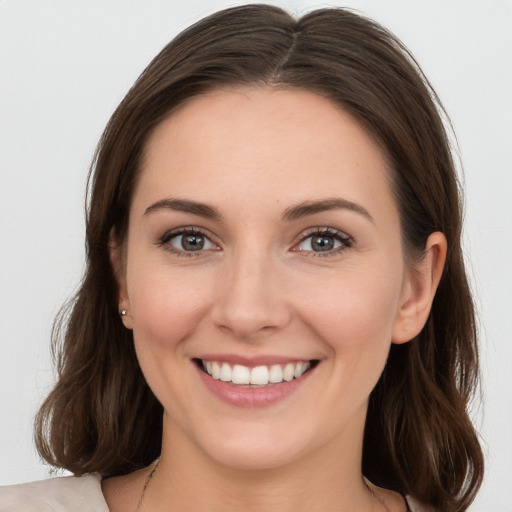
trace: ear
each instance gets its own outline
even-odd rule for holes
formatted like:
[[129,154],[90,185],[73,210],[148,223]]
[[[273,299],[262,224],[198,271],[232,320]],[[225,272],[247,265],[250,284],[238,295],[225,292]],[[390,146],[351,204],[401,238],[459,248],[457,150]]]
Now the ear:
[[423,258],[409,270],[404,283],[400,305],[393,328],[392,343],[401,344],[409,341],[419,334],[427,321],[438,285],[442,275],[446,259],[447,245],[446,237],[440,232],[434,232],[428,237]]
[[109,253],[111,265],[118,288],[118,310],[120,314],[122,322],[127,329],[132,329],[133,325],[127,288],[126,277],[126,258],[124,245],[118,241],[113,228],[112,229],[109,236]]

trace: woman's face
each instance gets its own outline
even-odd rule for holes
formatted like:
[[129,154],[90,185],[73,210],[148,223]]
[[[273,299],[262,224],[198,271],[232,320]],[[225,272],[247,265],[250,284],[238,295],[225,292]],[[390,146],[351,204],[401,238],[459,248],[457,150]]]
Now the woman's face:
[[179,437],[194,451],[233,468],[274,468],[321,450],[332,454],[337,447],[360,451],[368,397],[383,370],[391,343],[402,340],[403,322],[401,310],[411,296],[411,281],[402,250],[400,224],[383,152],[352,117],[321,97],[307,91],[243,88],[213,92],[191,100],[158,126],[148,142],[132,204],[120,286],[120,305],[132,315],[125,320],[133,331],[138,358],[147,381],[165,409],[165,431]]

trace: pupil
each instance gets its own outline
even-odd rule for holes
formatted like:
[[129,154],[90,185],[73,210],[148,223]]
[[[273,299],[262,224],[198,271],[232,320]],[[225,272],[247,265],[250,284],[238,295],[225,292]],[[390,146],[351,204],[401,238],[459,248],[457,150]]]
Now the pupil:
[[187,235],[182,237],[182,245],[184,250],[191,251],[197,251],[202,249],[204,245],[204,237],[201,235]]
[[312,239],[312,247],[314,251],[325,251],[332,250],[334,246],[334,238],[327,236],[317,236]]

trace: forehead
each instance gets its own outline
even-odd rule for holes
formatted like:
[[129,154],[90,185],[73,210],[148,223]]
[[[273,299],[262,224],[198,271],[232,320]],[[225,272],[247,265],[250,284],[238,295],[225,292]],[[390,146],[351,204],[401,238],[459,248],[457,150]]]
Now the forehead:
[[393,207],[388,180],[389,174],[384,153],[379,146],[355,119],[328,99],[305,90],[284,90],[265,88],[239,88],[227,90],[216,90],[190,100],[160,124],[152,134],[146,146],[136,198],[142,194],[148,201],[161,199],[163,195],[194,196],[194,200],[248,205],[253,199],[297,202],[319,197],[340,195],[350,200],[367,200],[377,197],[387,203],[386,208]]

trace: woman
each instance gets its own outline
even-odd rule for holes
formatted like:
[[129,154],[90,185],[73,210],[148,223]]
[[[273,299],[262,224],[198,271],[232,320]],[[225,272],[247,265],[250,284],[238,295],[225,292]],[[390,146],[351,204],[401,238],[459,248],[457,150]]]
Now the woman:
[[466,410],[478,372],[473,308],[460,247],[461,216],[454,168],[437,98],[407,50],[381,26],[349,11],[336,9],[313,11],[297,21],[278,8],[262,5],[233,8],[210,16],[179,35],[151,63],[121,103],[105,130],[94,161],[87,227],[88,268],[65,325],[57,384],[41,409],[37,421],[38,450],[49,463],[82,476],[4,488],[0,510],[44,510],[44,506],[90,510],[300,510],[343,511],[466,510],[483,479],[482,453]]

